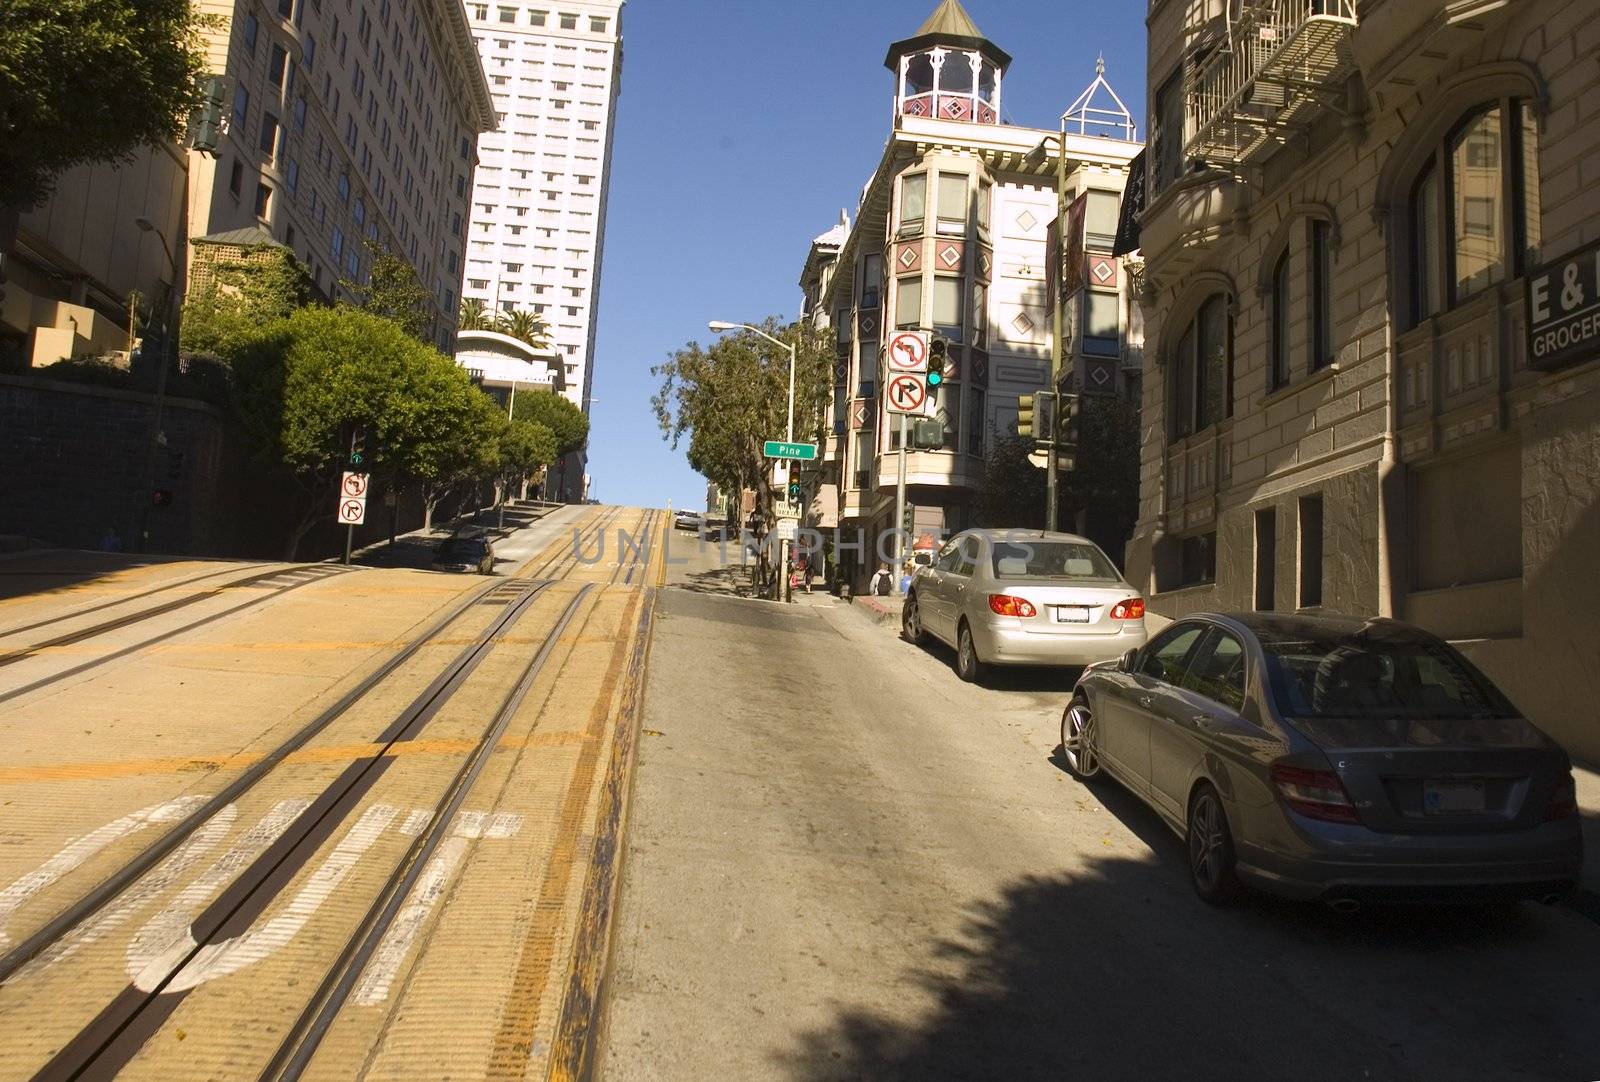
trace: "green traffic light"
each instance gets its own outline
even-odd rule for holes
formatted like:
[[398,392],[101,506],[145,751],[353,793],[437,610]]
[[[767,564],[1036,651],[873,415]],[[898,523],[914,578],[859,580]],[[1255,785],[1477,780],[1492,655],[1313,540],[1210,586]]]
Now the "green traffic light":
[[943,382],[942,374],[938,372],[929,372],[927,376],[927,381],[930,386],[937,386]]

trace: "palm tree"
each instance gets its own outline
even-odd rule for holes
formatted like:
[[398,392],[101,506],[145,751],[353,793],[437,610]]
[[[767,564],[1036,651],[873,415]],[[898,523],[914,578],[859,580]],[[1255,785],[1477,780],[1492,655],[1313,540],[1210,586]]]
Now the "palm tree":
[[463,331],[484,330],[491,329],[492,322],[482,301],[475,299],[463,299],[460,305],[458,317],[458,330]]
[[549,327],[541,315],[525,310],[518,310],[501,320],[498,329],[504,333],[523,342],[534,349],[543,349],[549,346]]

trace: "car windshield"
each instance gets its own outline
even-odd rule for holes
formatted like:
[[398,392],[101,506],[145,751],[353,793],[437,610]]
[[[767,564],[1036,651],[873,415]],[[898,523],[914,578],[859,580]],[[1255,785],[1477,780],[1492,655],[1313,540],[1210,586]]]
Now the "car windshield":
[[1293,718],[1456,720],[1516,718],[1518,713],[1506,698],[1460,654],[1443,642],[1428,637],[1369,628],[1354,632],[1297,630],[1258,631],[1274,698],[1282,715]]
[[1052,579],[1120,581],[1120,575],[1096,546],[1083,542],[1038,541],[1018,541],[994,542],[992,549],[993,576],[998,579]]

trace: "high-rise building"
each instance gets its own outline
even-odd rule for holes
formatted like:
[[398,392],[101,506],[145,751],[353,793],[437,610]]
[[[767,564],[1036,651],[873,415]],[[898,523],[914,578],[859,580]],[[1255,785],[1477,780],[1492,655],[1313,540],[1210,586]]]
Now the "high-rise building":
[[[463,295],[498,313],[528,310],[543,317],[562,368],[566,395],[587,412],[590,400],[612,137],[621,70],[621,0],[469,0],[465,5],[493,96],[497,125],[478,144],[479,166],[472,198]],[[567,498],[583,498],[585,457],[581,451],[563,463],[558,482]]]
[[0,333],[25,336],[24,355],[37,364],[119,348],[126,340],[128,294],[136,288],[159,311],[169,289],[185,290],[189,238],[222,237],[232,244],[279,244],[292,250],[326,299],[348,298],[345,281],[363,282],[372,268],[368,242],[410,261],[433,300],[433,341],[448,353],[453,349],[476,136],[494,124],[494,108],[465,18],[454,0],[276,0],[260,5],[227,0],[201,0],[207,51],[223,102],[223,124],[212,149],[187,151],[174,146],[154,148],[123,164],[85,165],[60,177],[52,197],[24,214],[5,269],[14,282],[0,316]]

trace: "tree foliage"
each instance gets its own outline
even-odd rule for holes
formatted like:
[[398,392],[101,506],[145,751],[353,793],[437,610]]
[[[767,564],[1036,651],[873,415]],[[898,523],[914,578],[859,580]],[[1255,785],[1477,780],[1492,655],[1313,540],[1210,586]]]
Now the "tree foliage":
[[341,284],[355,296],[358,304],[364,311],[391,321],[413,338],[426,344],[432,341],[435,319],[432,309],[433,295],[420,281],[411,263],[376,243],[368,241],[365,246],[371,261],[370,274],[365,283],[342,279]]
[[0,206],[28,207],[44,199],[59,172],[86,162],[124,160],[141,148],[177,139],[200,100],[200,82],[206,60],[200,34],[205,22],[188,0],[6,0],[0,7]]
[[541,467],[553,464],[558,457],[555,434],[545,425],[538,422],[512,419],[500,440],[500,452],[503,469],[513,475],[526,476],[535,472]]
[[494,318],[487,310],[482,301],[474,298],[468,298],[461,301],[458,311],[458,331],[493,330]]
[[534,349],[546,349],[549,344],[549,326],[540,314],[527,310],[516,310],[498,321],[492,329],[496,330],[520,341]]
[[1046,472],[1032,464],[1028,459],[1035,447],[1034,440],[1015,435],[1007,435],[994,440],[984,466],[983,479],[976,497],[977,524],[990,529],[1040,529],[1044,527],[1046,499]]
[[[258,334],[263,325],[286,318],[312,300],[312,281],[307,271],[288,249],[264,245],[268,258],[262,261],[232,258],[216,260],[203,287],[192,291],[184,301],[179,344],[184,352],[226,355],[237,345]],[[246,251],[261,255],[258,247]]]
[[557,448],[555,458],[575,452],[585,446],[589,431],[589,418],[583,411],[563,396],[552,391],[518,391],[513,407],[513,418],[518,421],[534,422],[544,426],[553,434]]
[[307,493],[305,514],[289,538],[289,555],[319,515],[330,513],[353,425],[365,427],[371,468],[383,476],[414,479],[436,488],[471,473],[490,474],[498,464],[498,439],[507,420],[491,399],[471,384],[466,372],[448,358],[404,333],[396,323],[354,308],[311,308],[272,324],[233,352],[242,424],[258,456],[292,471]]

